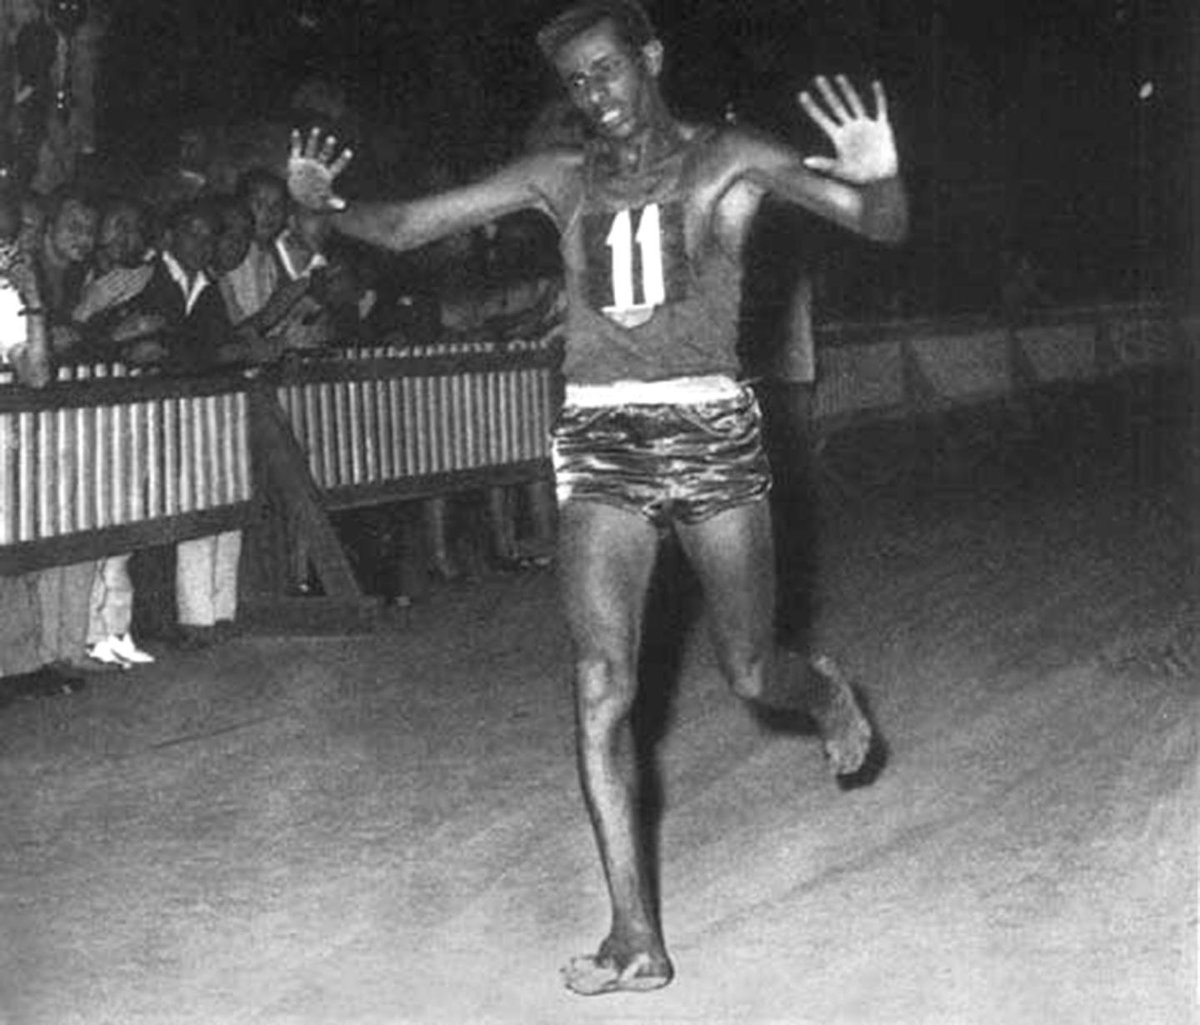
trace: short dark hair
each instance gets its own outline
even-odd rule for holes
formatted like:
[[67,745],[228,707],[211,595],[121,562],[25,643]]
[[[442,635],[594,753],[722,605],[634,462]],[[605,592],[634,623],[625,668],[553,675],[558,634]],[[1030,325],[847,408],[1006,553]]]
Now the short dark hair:
[[143,226],[148,226],[150,221],[150,212],[147,204],[137,196],[122,192],[103,193],[96,197],[96,204],[102,220],[115,211],[127,209],[133,212],[141,219]]
[[215,231],[220,224],[215,203],[211,197],[203,196],[183,200],[172,206],[167,212],[165,223],[166,229],[171,232],[182,231],[192,220],[203,220]]
[[585,31],[606,20],[611,20],[624,41],[633,49],[639,50],[657,36],[656,30],[641,3],[636,0],[582,0],[570,6],[546,23],[537,33],[537,43],[546,60],[552,61],[559,50],[569,41]]
[[55,189],[45,197],[43,207],[45,218],[45,223],[49,225],[58,218],[64,208],[69,204],[76,204],[99,216],[100,206],[98,199],[94,194],[80,186],[73,184],[66,184]]
[[255,188],[262,186],[279,190],[286,198],[289,194],[286,180],[279,174],[267,168],[260,166],[253,166],[246,169],[239,175],[235,189],[235,194],[245,200]]
[[224,230],[232,219],[239,216],[252,221],[253,215],[245,198],[241,194],[225,193],[212,196],[210,200],[211,209],[218,223],[219,229]]

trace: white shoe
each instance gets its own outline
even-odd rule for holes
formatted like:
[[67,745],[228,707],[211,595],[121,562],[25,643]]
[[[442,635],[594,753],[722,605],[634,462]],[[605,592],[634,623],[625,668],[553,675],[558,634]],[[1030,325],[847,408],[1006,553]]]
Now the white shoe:
[[87,654],[90,659],[96,662],[125,669],[131,668],[132,663],[121,656],[114,646],[115,637],[108,637],[90,646],[87,650]]
[[156,661],[154,656],[136,646],[129,632],[109,639],[111,648],[121,659],[131,664],[150,664]]

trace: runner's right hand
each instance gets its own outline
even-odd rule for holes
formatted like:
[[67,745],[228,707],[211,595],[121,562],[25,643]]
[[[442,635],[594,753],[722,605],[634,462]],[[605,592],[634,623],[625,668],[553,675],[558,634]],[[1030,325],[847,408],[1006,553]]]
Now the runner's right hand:
[[348,148],[339,149],[338,142],[333,136],[326,136],[322,142],[321,129],[313,127],[306,137],[298,130],[293,129],[287,169],[288,186],[292,196],[304,208],[318,212],[334,212],[345,208],[347,202],[333,191],[333,182],[353,158],[353,152]]

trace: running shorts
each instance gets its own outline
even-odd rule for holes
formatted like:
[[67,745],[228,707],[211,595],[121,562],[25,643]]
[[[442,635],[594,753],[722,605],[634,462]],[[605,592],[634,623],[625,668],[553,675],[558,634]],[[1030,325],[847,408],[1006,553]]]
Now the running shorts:
[[553,455],[559,505],[577,501],[599,502],[642,515],[661,530],[673,521],[692,525],[727,510],[763,499],[771,488],[771,475],[761,439],[761,413],[753,390],[747,385],[730,381],[722,396],[691,402],[637,402],[610,404],[573,403],[570,391],[553,433]]

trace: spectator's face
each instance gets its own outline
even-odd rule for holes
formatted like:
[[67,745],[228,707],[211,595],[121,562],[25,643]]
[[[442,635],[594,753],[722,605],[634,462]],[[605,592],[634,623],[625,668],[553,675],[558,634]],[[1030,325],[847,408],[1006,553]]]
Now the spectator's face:
[[253,218],[254,228],[254,238],[262,244],[270,244],[279,234],[287,222],[287,203],[283,188],[274,184],[260,183],[251,188],[247,200]]
[[89,258],[95,245],[98,219],[96,211],[76,200],[68,200],[62,206],[50,226],[49,235],[50,246],[63,261],[75,263],[82,262]]
[[147,249],[147,239],[142,217],[137,208],[119,205],[108,211],[101,221],[99,230],[98,249],[103,262],[109,266],[133,267],[140,263]]
[[226,212],[223,216],[223,224],[215,242],[214,259],[214,268],[218,274],[225,273],[237,267],[245,259],[254,235],[254,222],[249,210],[234,209]]
[[638,53],[626,43],[611,20],[605,20],[567,41],[554,57],[555,66],[573,104],[591,123],[600,134],[615,139],[629,139],[647,126],[655,100],[654,78],[661,64],[661,47],[655,41]]
[[292,222],[294,229],[301,238],[315,251],[321,251],[328,236],[329,232],[327,221],[323,216],[304,209],[296,209],[292,216]]
[[172,231],[170,241],[172,254],[185,271],[194,275],[207,268],[212,261],[216,233],[213,225],[206,216],[190,216]]

